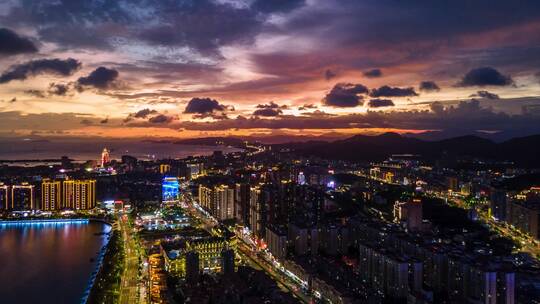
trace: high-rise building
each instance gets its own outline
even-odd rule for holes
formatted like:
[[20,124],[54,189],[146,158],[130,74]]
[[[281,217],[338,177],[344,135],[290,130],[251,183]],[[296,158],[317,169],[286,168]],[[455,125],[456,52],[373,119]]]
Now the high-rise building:
[[212,188],[201,185],[199,185],[199,194],[198,194],[200,206],[211,214],[215,212],[216,207],[215,206],[216,199],[215,198],[215,192]]
[[277,259],[281,260],[285,258],[287,254],[287,232],[285,227],[277,226],[270,226],[265,229],[266,236],[265,238],[268,245],[268,249],[273,256]]
[[61,181],[43,180],[41,190],[41,210],[48,211],[58,210],[62,208],[61,203]]
[[230,187],[226,185],[220,185],[213,188],[201,185],[199,187],[199,202],[202,208],[204,209],[214,217],[219,220],[235,219],[235,189]]
[[459,191],[459,182],[457,177],[453,176],[448,176],[450,177],[446,177],[446,182],[447,188],[448,190],[456,192]]
[[160,164],[159,171],[160,169],[160,174],[164,174],[170,172],[171,168],[171,165],[167,164]]
[[490,199],[490,206],[491,216],[496,219],[502,221],[506,219],[507,194],[505,190],[497,189],[493,188],[491,192]]
[[27,183],[23,183],[19,185],[13,185],[11,188],[11,210],[20,211],[28,210],[32,210],[36,208],[35,201],[35,195],[34,186]]
[[255,237],[260,238],[265,238],[265,231],[266,219],[265,215],[266,213],[265,209],[265,204],[262,190],[260,186],[258,186],[251,189],[250,194],[250,206],[249,223],[249,227],[253,233]]
[[178,178],[174,177],[165,177],[162,181],[162,202],[177,202],[179,199],[179,183]]
[[234,219],[234,189],[224,185],[215,188],[216,194],[215,198],[217,199],[216,206],[216,212],[212,215],[221,221],[229,219]]
[[186,281],[190,283],[195,283],[198,281],[199,273],[200,269],[198,268],[200,267],[199,254],[197,251],[191,251],[187,252],[185,260],[186,266],[185,265],[186,271]]
[[243,226],[248,225],[249,221],[249,213],[250,191],[250,185],[246,183],[237,183],[235,189],[235,217]]
[[528,201],[524,201],[514,200],[507,203],[506,221],[513,226],[523,232],[528,234],[536,239],[540,239],[540,202]]
[[2,183],[0,183],[0,210],[6,210],[10,209],[9,200],[9,196],[10,188],[9,186]]
[[204,163],[189,163],[188,162],[187,167],[188,178],[192,179],[204,174],[205,170],[204,167]]
[[101,167],[105,167],[110,161],[110,154],[108,149],[106,148],[104,148],[101,155],[101,164],[100,162]]
[[227,276],[235,273],[235,255],[234,250],[230,249],[224,249],[221,253],[221,264],[222,262],[221,269],[222,273]]
[[405,222],[408,231],[420,231],[422,228],[422,215],[423,211],[422,204],[421,200],[417,197],[406,202],[396,202],[394,206],[394,217],[395,221],[400,222]]
[[292,244],[294,248],[294,253],[299,256],[306,255],[309,251],[309,240],[310,232],[308,228],[300,224],[292,223],[288,225],[289,230],[288,233],[288,239],[290,239]]
[[75,210],[88,210],[94,208],[96,204],[96,180],[66,180],[63,183],[62,191],[63,189],[63,207]]

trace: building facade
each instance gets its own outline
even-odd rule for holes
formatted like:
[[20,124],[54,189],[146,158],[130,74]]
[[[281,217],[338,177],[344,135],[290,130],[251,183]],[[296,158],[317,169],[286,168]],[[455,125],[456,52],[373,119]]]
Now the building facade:
[[63,191],[63,207],[74,210],[88,210],[94,208],[96,205],[96,180],[67,180],[63,182],[62,193]]

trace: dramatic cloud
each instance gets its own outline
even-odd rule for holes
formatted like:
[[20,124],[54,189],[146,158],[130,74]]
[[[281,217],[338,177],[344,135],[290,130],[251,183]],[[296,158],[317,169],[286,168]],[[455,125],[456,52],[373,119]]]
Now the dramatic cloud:
[[386,85],[377,89],[373,89],[370,94],[371,97],[407,97],[418,96],[413,87],[403,88],[395,87],[391,87]]
[[476,91],[478,92],[469,96],[472,97],[479,97],[493,100],[498,99],[500,99],[499,95],[492,93],[488,91],[482,90],[478,91]]
[[7,83],[14,80],[24,80],[32,76],[43,74],[50,74],[64,76],[70,76],[81,67],[81,63],[74,59],[70,58],[65,60],[59,59],[44,59],[36,60],[12,66],[0,76],[0,84]]
[[69,84],[57,83],[51,83],[49,86],[48,91],[47,91],[50,95],[65,96],[69,92],[70,88]]
[[54,83],[54,82],[49,84],[49,87],[45,90],[28,90],[24,91],[24,93],[38,98],[44,98],[52,96],[72,96],[73,88],[73,83]]
[[440,91],[440,87],[433,81],[422,81],[419,86],[419,90],[425,92],[435,92]]
[[369,92],[368,88],[360,84],[344,83],[337,83],[332,89],[323,99],[324,104],[328,106],[339,107],[355,107],[363,103],[363,96],[360,94],[366,94]]
[[381,70],[379,69],[373,69],[365,71],[364,70],[363,74],[365,77],[372,78],[377,78],[382,76],[383,75]]
[[[53,126],[77,133],[82,119],[93,121],[97,136],[118,136],[120,129],[139,125],[152,128],[171,128],[163,133],[152,133],[147,136],[195,136],[207,130],[217,131],[221,135],[246,133],[242,128],[283,129],[283,133],[292,133],[304,129],[344,129],[349,133],[365,128],[438,129],[463,127],[470,130],[483,124],[491,130],[525,127],[524,123],[537,124],[539,82],[533,75],[540,70],[540,46],[536,43],[540,27],[540,1],[522,0],[519,5],[507,0],[404,1],[350,0],[171,0],[159,1],[137,0],[78,0],[46,1],[8,0],[1,6],[0,27],[8,28],[0,31],[0,55],[3,59],[0,72],[0,97],[5,110],[21,111],[21,115],[12,115],[26,123],[5,127],[16,132],[16,126],[35,131]],[[84,72],[62,78],[63,74],[36,68],[14,69],[26,61],[45,58],[65,58],[75,56],[86,64]],[[32,114],[49,111],[74,112],[68,128],[51,118],[42,123]],[[125,118],[132,123],[120,125],[126,114],[147,107],[158,110],[137,118],[134,113]],[[489,110],[472,104],[456,105],[472,93],[482,106],[494,107]],[[437,92],[440,86],[445,92],[436,97],[444,101],[430,105],[429,93]],[[490,100],[492,92],[515,99]],[[23,47],[15,51],[9,48],[18,44],[4,41],[23,41]],[[12,80],[30,78],[36,74],[40,78],[24,83]],[[202,132],[175,132],[182,127]],[[106,126],[98,123],[106,116],[111,120]],[[324,112],[314,110],[315,106],[301,105],[317,103]],[[125,133],[131,137],[141,131],[133,129]],[[20,100],[16,104],[7,103],[14,95]],[[262,106],[271,100],[278,101],[279,105]],[[92,72],[96,67],[105,67],[102,73]],[[370,89],[358,84],[363,78]],[[10,54],[28,54],[26,59],[20,55],[6,57]],[[228,105],[235,105],[239,111],[231,111]],[[381,100],[393,100],[395,107]],[[475,92],[487,89],[489,94]],[[403,102],[410,97],[415,102]]]
[[152,9],[156,11],[160,17],[160,22],[148,28],[143,28],[140,32],[138,37],[151,43],[166,46],[186,46],[206,54],[217,53],[220,46],[236,43],[249,42],[260,30],[263,20],[257,17],[257,12],[248,8],[236,6],[229,3],[221,3],[210,0],[201,0],[197,1],[157,1]]
[[[157,124],[166,124],[171,122],[176,119],[174,116],[164,115],[153,109],[145,108],[133,113],[129,114],[123,121],[125,123],[129,123],[129,125],[136,124],[144,123]],[[107,118],[103,120],[100,122],[104,124],[108,123],[109,119]]]
[[204,114],[211,113],[215,111],[225,111],[227,108],[227,106],[220,104],[217,100],[209,98],[192,98],[188,103],[183,113],[200,114]]
[[255,110],[253,113],[254,116],[257,116],[274,117],[282,114],[282,110],[278,108],[262,108]]
[[392,100],[386,99],[372,99],[368,101],[368,106],[372,108],[385,107],[389,107],[394,106],[394,104]]
[[158,113],[156,110],[146,108],[141,110],[131,115],[132,117],[137,118],[146,118],[150,115]]
[[288,109],[288,105],[278,105],[272,101],[267,104],[259,104],[255,107],[258,109],[254,111],[252,115],[257,116],[274,117],[280,115],[283,113],[282,109]]
[[316,109],[318,108],[317,105],[311,104],[305,104],[302,106],[298,107],[298,110],[301,111],[311,109]]
[[279,105],[272,101],[271,101],[267,104],[258,104],[256,107],[259,109],[268,109],[266,108],[273,109],[286,109],[289,107],[286,105]]
[[305,0],[257,0],[252,4],[252,8],[258,11],[266,13],[283,12],[287,12],[293,10],[302,6],[305,4]]
[[159,114],[150,118],[148,121],[151,123],[156,124],[162,124],[170,122],[173,120],[173,117],[168,116],[163,114]]
[[325,78],[327,81],[333,79],[331,78],[335,78],[337,75],[336,73],[329,69],[328,68],[325,72]]
[[192,115],[192,118],[195,119],[204,119],[209,118],[215,120],[222,120],[229,119],[228,115],[224,112],[209,112],[211,113],[206,113],[196,114]]
[[47,96],[45,92],[40,90],[25,90],[24,93],[38,98],[45,98]]
[[78,87],[93,87],[99,89],[106,89],[112,87],[115,81],[118,77],[119,73],[117,70],[104,67],[99,67],[91,72],[88,76],[84,77],[80,77],[77,81]]
[[245,129],[347,129],[352,127],[361,128],[393,128],[409,130],[438,130],[455,131],[460,134],[469,134],[478,130],[484,130],[513,132],[534,131],[540,132],[540,127],[536,123],[539,116],[529,115],[511,115],[495,111],[490,108],[482,108],[478,99],[469,101],[463,101],[454,106],[445,106],[440,103],[433,103],[431,111],[369,111],[363,114],[299,116],[281,115],[273,119],[259,119],[255,116],[251,118],[241,117],[234,119],[219,121],[211,124],[195,122],[182,122],[170,127],[202,131],[227,130],[240,128]]
[[37,47],[36,47],[32,41],[26,38],[20,36],[16,33],[6,28],[0,28],[0,55],[8,56],[26,53],[34,53],[38,51]]
[[503,75],[497,70],[491,67],[483,67],[470,70],[457,85],[462,87],[479,86],[509,86],[514,84],[514,82],[510,76]]

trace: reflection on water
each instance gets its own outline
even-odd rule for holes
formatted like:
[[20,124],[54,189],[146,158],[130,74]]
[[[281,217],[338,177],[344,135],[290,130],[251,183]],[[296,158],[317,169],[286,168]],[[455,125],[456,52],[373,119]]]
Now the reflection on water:
[[90,277],[96,266],[96,262],[89,261],[96,258],[99,251],[106,243],[106,236],[94,234],[104,231],[108,231],[110,227],[100,223],[90,222],[92,223],[53,223],[0,225],[0,256],[2,261],[0,268],[0,303],[79,303]]

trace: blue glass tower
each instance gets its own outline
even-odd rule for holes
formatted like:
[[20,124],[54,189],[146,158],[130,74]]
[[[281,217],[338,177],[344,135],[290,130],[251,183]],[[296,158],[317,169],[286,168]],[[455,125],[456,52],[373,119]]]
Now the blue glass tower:
[[162,182],[162,202],[173,202],[178,200],[179,198],[179,183],[178,178],[174,177],[165,177]]

